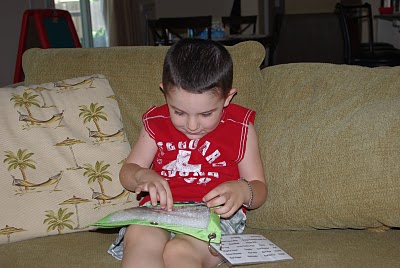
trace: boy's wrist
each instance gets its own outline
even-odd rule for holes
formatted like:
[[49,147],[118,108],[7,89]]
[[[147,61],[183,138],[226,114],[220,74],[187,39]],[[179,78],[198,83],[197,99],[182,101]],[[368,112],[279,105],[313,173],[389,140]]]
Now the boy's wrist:
[[239,180],[245,182],[246,185],[249,192],[249,196],[248,201],[247,203],[245,199],[244,201],[243,206],[244,207],[247,209],[251,209],[253,204],[253,189],[250,183],[250,182],[245,179],[241,177],[240,179],[239,177]]

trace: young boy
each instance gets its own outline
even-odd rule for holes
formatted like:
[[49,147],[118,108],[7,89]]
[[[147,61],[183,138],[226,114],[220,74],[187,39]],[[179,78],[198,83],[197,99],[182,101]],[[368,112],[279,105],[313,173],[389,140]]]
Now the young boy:
[[[253,209],[259,207],[265,202],[267,194],[262,164],[259,152],[257,136],[253,125],[255,116],[255,112],[230,102],[238,90],[232,88],[233,72],[232,60],[229,53],[224,46],[211,40],[193,39],[182,39],[172,46],[165,57],[162,80],[160,87],[166,99],[166,105],[151,108],[142,116],[144,127],[120,171],[120,181],[126,189],[141,195],[145,194],[140,204],[150,202],[154,206],[158,204],[166,210],[172,210],[173,202],[196,201],[205,203],[220,215],[223,234],[243,233],[246,218],[243,207]],[[209,252],[207,243],[186,235],[172,235],[163,229],[137,225],[131,225],[121,231],[119,238],[110,249],[110,254],[122,256],[121,247],[123,236],[123,250],[122,267],[214,267],[223,261]]]

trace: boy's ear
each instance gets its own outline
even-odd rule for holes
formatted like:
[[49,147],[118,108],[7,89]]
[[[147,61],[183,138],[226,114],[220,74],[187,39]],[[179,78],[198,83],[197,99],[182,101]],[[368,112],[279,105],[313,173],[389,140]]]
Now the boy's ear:
[[232,88],[229,92],[227,98],[226,98],[224,103],[224,107],[227,107],[230,103],[232,99],[237,92],[237,89],[236,88]]
[[160,81],[159,88],[164,95],[165,95],[165,93],[163,87],[163,83],[161,82]]

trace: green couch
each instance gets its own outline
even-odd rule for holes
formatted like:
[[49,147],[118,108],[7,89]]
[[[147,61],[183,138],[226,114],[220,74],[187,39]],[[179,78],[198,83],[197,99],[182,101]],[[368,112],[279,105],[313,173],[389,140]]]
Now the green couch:
[[[278,65],[260,69],[265,53],[264,48],[257,42],[245,42],[229,48],[234,60],[234,84],[239,90],[233,101],[256,110],[256,123],[269,193],[268,201],[259,209],[249,212],[246,232],[263,234],[294,258],[289,261],[255,265],[251,267],[322,267],[326,268],[361,267],[400,267],[400,153],[400,67],[370,69],[357,66],[338,65],[323,63],[302,63]],[[115,47],[88,49],[32,49],[27,51],[23,58],[25,85],[34,84],[99,73],[104,74],[110,81],[121,109],[123,122],[130,142],[135,140],[141,125],[140,116],[150,105],[164,103],[163,97],[158,87],[161,77],[162,63],[167,47]],[[0,245],[0,267],[119,267],[119,262],[106,253],[108,247],[115,238],[117,230],[109,229],[50,236]]]

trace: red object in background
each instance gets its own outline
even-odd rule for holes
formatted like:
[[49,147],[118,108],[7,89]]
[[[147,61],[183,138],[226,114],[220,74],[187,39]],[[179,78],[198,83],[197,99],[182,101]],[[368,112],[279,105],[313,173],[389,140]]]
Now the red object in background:
[[[14,84],[23,81],[22,58],[23,53],[29,48],[33,47],[50,48],[73,47],[78,48],[82,47],[74,25],[72,19],[71,15],[67,10],[51,9],[31,9],[24,12],[22,19],[21,30],[14,76]],[[29,41],[36,43],[32,46],[28,47],[28,35],[32,35],[33,33],[34,37],[30,36],[32,40]]]
[[392,6],[390,7],[380,7],[379,9],[379,13],[382,14],[392,14],[394,10],[394,7]]

